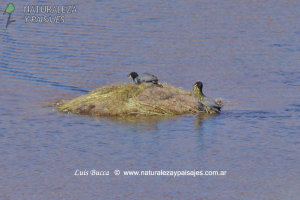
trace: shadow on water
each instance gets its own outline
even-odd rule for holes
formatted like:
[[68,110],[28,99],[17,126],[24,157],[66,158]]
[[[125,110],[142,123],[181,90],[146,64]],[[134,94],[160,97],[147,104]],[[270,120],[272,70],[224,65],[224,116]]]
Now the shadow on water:
[[[121,118],[115,117],[102,117],[88,116],[84,116],[99,122],[107,122],[113,125],[114,126],[119,126],[123,128],[135,130],[140,131],[152,131],[159,130],[158,125],[161,123],[166,122],[170,120],[181,119],[179,118],[183,116],[164,117],[166,118],[158,117],[148,117],[134,116],[130,116]],[[78,117],[84,117],[79,115]]]
[[[192,126],[193,122],[195,126],[195,130],[200,130],[200,129],[205,122],[205,121],[209,121],[213,120],[221,114],[211,115],[203,113],[199,113],[201,114],[193,115],[181,115],[170,117],[150,117],[134,116],[130,116],[121,118],[115,117],[105,117],[95,116],[83,115],[69,114],[77,118],[84,118],[89,121],[91,121],[89,120],[95,121],[100,124],[104,123],[108,123],[114,126],[119,126],[123,128],[126,128],[141,131],[152,131],[159,130],[159,124],[163,123],[167,123],[175,121],[178,121],[178,123],[185,123],[186,121],[190,121]],[[65,113],[61,113],[62,115],[66,115]],[[202,134],[201,131],[198,133]],[[53,107],[53,103],[51,106]],[[56,109],[55,106],[54,109]]]
[[[134,117],[120,118],[107,118],[106,116],[105,120],[113,124],[120,126],[125,127],[136,130],[143,131],[147,130],[148,131],[158,130],[158,124],[164,119],[152,118],[147,118],[149,119],[143,118]],[[99,116],[98,119],[100,118]]]

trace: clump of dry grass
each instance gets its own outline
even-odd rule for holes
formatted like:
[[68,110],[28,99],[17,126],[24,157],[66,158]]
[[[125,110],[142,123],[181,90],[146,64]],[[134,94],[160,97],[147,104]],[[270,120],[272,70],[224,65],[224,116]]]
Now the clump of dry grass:
[[94,116],[124,117],[137,116],[142,116],[146,117],[151,116],[165,117],[183,114],[192,114],[198,112],[198,108],[192,93],[172,86],[165,83],[160,87],[156,85],[144,83],[139,85],[130,83],[126,84],[116,84],[99,88],[85,95],[76,98],[72,100],[65,100],[58,103],[57,107],[59,111],[77,114],[82,114]]

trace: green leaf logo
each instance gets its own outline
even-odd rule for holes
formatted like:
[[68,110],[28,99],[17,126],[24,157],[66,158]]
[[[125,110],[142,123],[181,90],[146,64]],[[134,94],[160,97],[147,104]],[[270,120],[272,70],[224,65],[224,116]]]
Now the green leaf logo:
[[14,3],[9,3],[6,9],[3,14],[7,14],[5,13],[12,14],[14,12],[15,8],[13,4]]
[[9,14],[6,26],[6,29],[10,23],[15,22],[15,20],[10,20],[11,16],[15,9],[15,7],[13,3],[9,3],[7,6],[7,7],[3,13],[3,15],[7,13]]

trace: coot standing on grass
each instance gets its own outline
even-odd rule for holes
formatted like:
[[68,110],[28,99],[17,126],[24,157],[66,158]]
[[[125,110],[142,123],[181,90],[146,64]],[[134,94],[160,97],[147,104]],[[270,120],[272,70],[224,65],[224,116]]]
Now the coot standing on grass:
[[127,76],[130,78],[132,78],[134,83],[139,84],[143,82],[151,83],[156,84],[158,84],[158,79],[157,77],[153,75],[148,73],[144,73],[140,75],[139,76],[136,72],[132,72]]
[[203,85],[201,81],[199,81],[194,84],[194,93],[197,99],[198,106],[199,110],[210,114],[216,113],[220,113],[222,107],[222,103],[220,102],[218,102],[212,98],[205,96],[202,91]]

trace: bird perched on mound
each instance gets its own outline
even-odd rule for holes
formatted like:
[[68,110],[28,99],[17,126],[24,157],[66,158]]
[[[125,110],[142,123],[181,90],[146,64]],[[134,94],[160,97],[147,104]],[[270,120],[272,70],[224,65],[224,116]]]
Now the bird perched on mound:
[[148,73],[144,73],[140,75],[139,76],[136,72],[132,72],[127,76],[130,78],[132,78],[134,83],[139,84],[143,82],[151,83],[156,84],[158,84],[158,79],[157,77],[153,75]]
[[220,113],[222,106],[223,106],[221,102],[219,101],[217,101],[212,98],[205,96],[202,91],[203,86],[202,82],[199,81],[194,84],[194,93],[197,99],[197,102],[199,110],[205,112],[209,114]]

